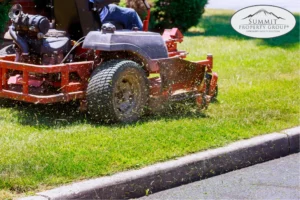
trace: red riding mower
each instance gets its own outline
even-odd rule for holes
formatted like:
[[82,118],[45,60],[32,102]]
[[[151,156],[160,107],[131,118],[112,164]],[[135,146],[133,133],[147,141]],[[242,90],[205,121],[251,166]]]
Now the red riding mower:
[[103,24],[100,28],[89,5],[88,1],[78,0],[53,0],[53,14],[55,21],[56,29],[50,29],[50,22],[45,16],[23,14],[21,5],[14,5],[9,14],[12,22],[9,32],[14,42],[15,54],[8,55],[2,52],[6,49],[0,51],[0,99],[10,99],[38,104],[52,104],[58,102],[80,101],[80,110],[87,110],[93,120],[112,122],[132,122],[138,120],[143,114],[145,110],[153,105],[155,101],[162,102],[181,100],[187,98],[194,98],[197,104],[201,108],[207,107],[210,101],[217,97],[217,74],[212,72],[213,64],[213,55],[208,55],[206,60],[192,62],[185,60],[187,52],[177,50],[177,44],[183,41],[183,36],[177,28],[166,30],[163,35],[147,31],[150,18],[150,5],[144,0],[148,13],[144,22],[143,31],[131,30],[125,30],[112,23]]

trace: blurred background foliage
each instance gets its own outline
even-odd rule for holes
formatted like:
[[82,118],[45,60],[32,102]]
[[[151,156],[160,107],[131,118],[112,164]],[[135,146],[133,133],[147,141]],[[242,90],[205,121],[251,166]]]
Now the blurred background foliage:
[[[208,1],[206,0],[148,0],[148,2],[151,6],[151,11],[152,17],[150,26],[152,30],[158,31],[162,32],[164,29],[169,28],[177,27],[184,32],[188,30],[189,28],[198,24],[201,17],[205,10],[204,9]],[[142,0],[123,0],[119,5],[129,7],[135,9],[143,19],[146,15],[146,10]]]
[[155,30],[162,31],[167,28],[171,28],[176,27],[180,29],[183,32],[187,31],[189,28],[198,24],[201,17],[204,12],[205,5],[207,4],[207,0],[153,0],[152,16],[151,23],[151,28]]
[[7,24],[9,18],[8,17],[8,12],[11,6],[10,4],[11,0],[3,0],[5,1],[0,1],[0,33],[2,33],[4,31]]
[[[151,12],[152,16],[150,26],[151,30],[162,32],[164,29],[169,28],[177,27],[184,32],[188,30],[189,28],[198,24],[199,20],[204,12],[204,8],[208,0],[147,0],[151,6]],[[142,0],[121,0],[119,5],[125,7],[129,7],[135,9],[143,20],[147,13],[147,11],[144,5]],[[11,6],[11,0],[4,0],[1,2],[0,0],[0,32],[3,32],[7,24],[8,18],[7,14]],[[48,4],[43,0],[34,0],[35,6],[38,12],[45,11],[49,9]]]

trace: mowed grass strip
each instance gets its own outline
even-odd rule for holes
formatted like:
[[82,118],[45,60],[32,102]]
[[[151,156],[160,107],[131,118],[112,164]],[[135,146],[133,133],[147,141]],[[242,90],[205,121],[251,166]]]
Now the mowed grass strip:
[[199,25],[186,34],[185,41],[179,48],[190,51],[189,60],[203,60],[209,52],[214,53],[215,63],[215,69],[219,74],[219,92],[218,102],[211,105],[208,110],[203,113],[196,112],[194,107],[184,106],[177,111],[173,106],[171,114],[166,114],[159,116],[148,116],[138,123],[129,125],[96,125],[90,122],[84,114],[80,114],[72,104],[46,106],[25,104],[12,104],[0,107],[0,199],[8,199],[21,194],[30,194],[34,191],[49,188],[74,181],[107,175],[134,168],[140,168],[147,165],[204,150],[223,146],[235,141],[299,125],[300,96],[299,89],[300,82],[299,57],[299,15],[297,15],[297,26],[290,34],[278,38],[263,40],[246,38],[233,31],[230,25],[230,18],[233,12],[214,10],[208,10]]

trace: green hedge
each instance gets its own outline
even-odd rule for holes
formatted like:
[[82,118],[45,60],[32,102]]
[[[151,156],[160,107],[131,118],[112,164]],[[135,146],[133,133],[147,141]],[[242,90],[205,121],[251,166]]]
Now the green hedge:
[[9,20],[8,13],[11,7],[11,3],[10,5],[11,0],[4,0],[4,1],[0,3],[0,33],[3,33],[7,24],[8,20]]
[[[204,8],[207,3],[207,0],[152,0],[149,2],[153,3],[151,24],[151,28],[155,30],[162,31],[166,28],[178,27],[181,31],[185,32],[191,27],[198,24],[199,20],[204,12]],[[4,0],[4,2],[0,3],[0,32],[3,32],[6,26],[8,20],[8,16],[7,14],[11,6],[10,4],[9,4],[11,0]],[[45,0],[34,0],[36,5],[37,9],[43,9],[46,5]],[[141,3],[139,0],[134,3]],[[125,1],[123,0],[122,3],[125,4]],[[138,8],[142,6],[137,5]]]
[[151,26],[156,30],[163,31],[163,29],[168,28],[176,27],[180,29],[180,30],[184,32],[188,30],[189,28],[198,24],[199,20],[204,12],[204,8],[207,3],[207,0],[154,0],[154,6],[152,9],[152,15]]

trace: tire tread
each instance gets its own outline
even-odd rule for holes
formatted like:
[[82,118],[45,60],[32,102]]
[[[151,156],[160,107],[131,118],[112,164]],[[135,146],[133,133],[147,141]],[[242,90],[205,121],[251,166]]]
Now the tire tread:
[[[91,76],[87,91],[87,95],[88,109],[92,119],[98,121],[111,122],[115,122],[119,120],[114,111],[112,99],[113,93],[113,89],[112,82],[113,84],[115,74],[119,72],[124,68],[130,66],[138,69],[146,79],[145,73],[141,67],[136,63],[132,61],[126,60],[111,60],[102,64],[102,65],[95,69]],[[147,80],[146,83],[147,85]]]

